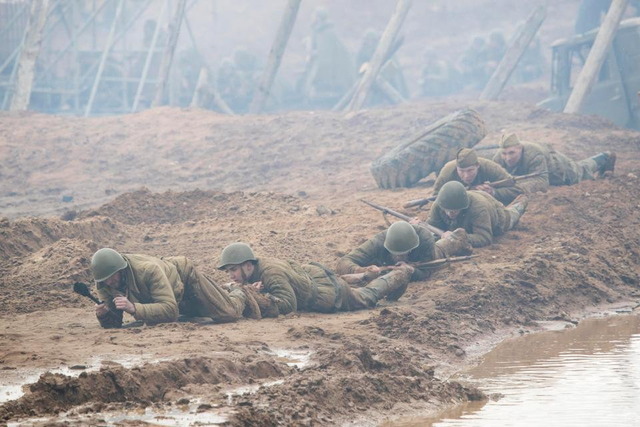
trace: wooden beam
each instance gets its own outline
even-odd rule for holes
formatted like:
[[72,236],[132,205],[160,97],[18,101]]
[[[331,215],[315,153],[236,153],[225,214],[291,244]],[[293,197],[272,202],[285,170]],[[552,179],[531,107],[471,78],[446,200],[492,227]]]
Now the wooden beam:
[[88,117],[91,112],[99,84],[104,70],[105,64],[111,50],[116,31],[117,23],[119,20],[122,12],[124,0],[120,0],[117,5],[116,12],[107,39],[104,50],[103,50],[98,68],[87,105],[85,106],[84,117]]
[[186,4],[187,0],[178,0],[172,21],[169,26],[169,35],[163,55],[158,78],[159,81],[157,85],[154,99],[152,103],[152,107],[156,107],[162,105],[172,63],[180,31],[184,16]]
[[597,76],[610,48],[623,14],[628,4],[629,0],[613,0],[601,26],[583,68],[579,74],[570,96],[564,109],[564,113],[578,113],[581,109],[587,96],[589,93],[593,84],[596,80]]
[[347,110],[354,111],[359,110],[363,106],[370,91],[381,69],[383,64],[388,57],[388,53],[391,49],[398,33],[411,6],[413,0],[398,0],[396,6],[395,10],[383,34],[371,60],[370,65],[363,76]]
[[264,105],[270,94],[270,90],[281,62],[282,57],[286,48],[293,27],[295,23],[301,0],[289,0],[280,24],[277,34],[270,52],[268,60],[259,85],[249,108],[249,113],[259,113],[263,110]]
[[20,111],[27,110],[29,105],[34,79],[34,71],[35,63],[39,54],[42,41],[44,28],[49,11],[49,0],[33,0],[31,4],[30,15],[27,24],[25,36],[21,53],[18,60],[18,65],[16,79],[14,84],[16,89],[10,105],[10,110],[15,111]]
[[481,100],[496,100],[505,86],[520,60],[536,34],[546,16],[546,10],[545,6],[539,6],[529,17],[507,49],[502,59],[487,83],[479,98]]

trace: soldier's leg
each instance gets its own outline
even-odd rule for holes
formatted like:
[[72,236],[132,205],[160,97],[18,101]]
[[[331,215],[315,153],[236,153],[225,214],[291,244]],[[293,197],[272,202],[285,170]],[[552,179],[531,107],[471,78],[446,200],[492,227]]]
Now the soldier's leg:
[[[410,280],[411,274],[410,270],[405,268],[399,268],[388,273],[373,280],[364,287],[355,289],[351,288],[348,289],[348,304],[342,307],[346,310],[356,310],[375,307],[378,301],[385,297],[396,300],[403,294]],[[346,283],[342,282],[345,286],[349,286]]]
[[522,215],[524,214],[528,205],[529,198],[525,195],[520,195],[509,205],[505,208],[509,214],[510,222],[507,230],[513,229],[517,224]]
[[469,255],[472,251],[472,247],[468,240],[467,232],[462,228],[458,228],[451,233],[453,234],[446,238],[438,240],[435,245],[435,251],[436,259],[441,258],[446,258],[454,256],[458,256]]
[[613,171],[615,166],[616,157],[615,153],[607,152],[603,152],[596,155],[578,162],[582,172],[582,180],[587,179],[594,179],[597,174],[601,176],[608,171]]
[[242,317],[246,301],[246,295],[239,289],[228,292],[217,284],[211,279],[198,271],[189,262],[186,266],[185,271],[186,280],[185,285],[185,291],[186,303],[189,304],[188,311],[202,317],[211,317],[214,321],[222,323],[234,321]]

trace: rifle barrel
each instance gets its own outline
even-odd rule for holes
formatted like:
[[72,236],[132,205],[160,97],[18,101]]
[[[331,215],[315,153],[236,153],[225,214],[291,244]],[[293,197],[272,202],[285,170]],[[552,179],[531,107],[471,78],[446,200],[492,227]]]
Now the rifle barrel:
[[[405,221],[409,222],[413,219],[408,216],[380,205],[373,203],[363,199],[360,199],[360,201],[384,213],[389,214]],[[437,228],[427,223],[422,222],[416,225],[424,228],[433,233],[439,236],[443,236],[444,231]]]
[[403,205],[403,208],[420,207],[430,202],[431,201],[435,201],[436,197],[437,196],[430,196],[430,197],[412,200],[408,202]]

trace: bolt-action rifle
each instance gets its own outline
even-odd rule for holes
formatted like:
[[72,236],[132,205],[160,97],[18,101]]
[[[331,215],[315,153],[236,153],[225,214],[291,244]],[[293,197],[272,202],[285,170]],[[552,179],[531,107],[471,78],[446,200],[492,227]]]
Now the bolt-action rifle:
[[[373,203],[363,199],[360,199],[360,201],[380,211],[384,214],[388,214],[409,222],[413,219],[408,216],[380,205]],[[417,224],[417,225],[426,229],[432,233],[442,237],[446,233],[442,230],[427,223],[422,222]]]
[[[511,187],[515,186],[517,182],[526,179],[548,174],[548,171],[544,171],[518,176],[514,176],[500,180],[491,182],[484,183],[494,188],[500,188]],[[434,200],[435,202],[436,196],[430,196],[430,197],[412,200],[404,204],[402,208],[420,207]]]

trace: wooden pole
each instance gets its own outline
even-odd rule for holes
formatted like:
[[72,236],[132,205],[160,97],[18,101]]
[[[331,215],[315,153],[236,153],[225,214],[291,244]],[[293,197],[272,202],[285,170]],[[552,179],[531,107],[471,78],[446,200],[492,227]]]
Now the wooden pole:
[[28,109],[34,78],[34,71],[35,63],[39,53],[42,42],[42,38],[44,28],[49,10],[49,0],[33,0],[27,25],[23,48],[18,61],[18,67],[15,85],[16,89],[10,105],[10,110],[15,111],[22,111]]
[[392,103],[399,104],[405,102],[406,100],[381,74],[376,78],[375,85]]
[[381,68],[386,59],[396,37],[411,6],[412,0],[397,0],[396,8],[381,38],[370,62],[370,67],[366,70],[354,95],[348,107],[349,111],[354,111],[358,110],[362,107]]
[[263,110],[264,105],[270,94],[270,90],[281,62],[282,57],[286,48],[293,27],[295,23],[301,0],[289,0],[282,18],[279,29],[270,52],[267,64],[263,73],[260,83],[249,108],[250,113],[259,113]]
[[539,6],[529,17],[509,46],[502,59],[487,83],[479,98],[481,100],[495,100],[499,95],[505,86],[527,48],[535,36],[546,16],[546,10],[545,6]]
[[611,46],[611,44],[629,0],[613,0],[601,26],[583,68],[578,76],[575,85],[564,109],[564,113],[578,113],[581,109],[583,104],[593,85]]
[[155,97],[152,103],[152,107],[156,107],[162,105],[163,100],[175,51],[185,10],[187,0],[178,0],[172,22],[169,24],[169,35],[162,59],[158,76],[158,81],[155,94]]
[[156,50],[157,42],[160,32],[166,8],[168,4],[168,0],[164,0],[157,19],[156,24],[152,38],[145,60],[138,84],[131,110],[132,113],[137,111],[139,102],[147,79],[149,68]]
[[88,117],[90,115],[97,91],[104,69],[106,61],[110,53],[113,44],[113,40],[116,32],[117,22],[119,21],[123,6],[124,0],[120,0],[117,6],[115,15],[106,42],[92,88],[89,99],[85,108],[84,117]]

